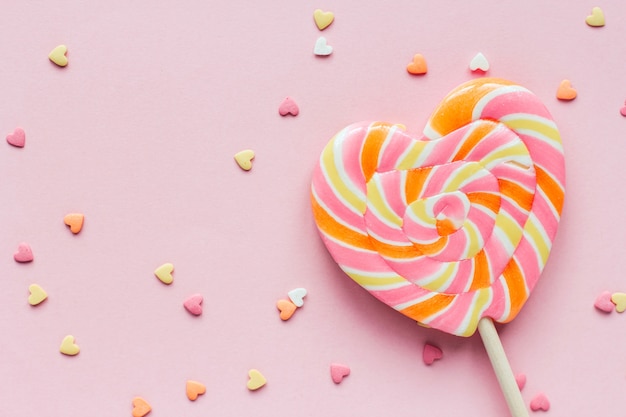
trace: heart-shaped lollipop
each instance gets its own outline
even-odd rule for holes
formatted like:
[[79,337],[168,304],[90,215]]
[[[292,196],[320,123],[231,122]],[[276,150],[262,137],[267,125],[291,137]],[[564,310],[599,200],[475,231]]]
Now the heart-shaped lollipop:
[[314,173],[311,194],[314,216],[322,238],[333,258],[349,276],[378,299],[422,324],[459,336],[471,336],[482,322],[508,322],[516,316],[529,296],[546,262],[556,233],[564,198],[564,157],[559,132],[548,111],[538,98],[525,88],[505,80],[482,77],[459,86],[444,99],[428,121],[422,138],[413,138],[396,125],[377,122],[356,123],[341,130],[325,147]]

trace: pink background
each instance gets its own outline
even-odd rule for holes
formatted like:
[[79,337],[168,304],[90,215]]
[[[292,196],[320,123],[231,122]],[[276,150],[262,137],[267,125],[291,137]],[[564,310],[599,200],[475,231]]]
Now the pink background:
[[[419,132],[432,109],[450,89],[474,76],[467,65],[476,52],[483,52],[492,64],[488,75],[511,79],[533,90],[549,107],[561,130],[566,152],[568,189],[563,219],[548,266],[527,305],[515,321],[499,329],[514,372],[526,373],[525,402],[541,391],[552,401],[551,416],[620,415],[626,393],[626,315],[605,315],[593,309],[594,298],[602,291],[626,291],[624,209],[626,119],[618,113],[626,98],[626,3],[620,0],[602,2],[402,1],[187,1],[69,1],[5,1],[0,18],[0,92],[0,133],[4,136],[20,125],[28,137],[23,150],[0,143],[0,270],[0,407],[6,416],[131,416],[131,398],[142,395],[153,407],[152,416],[445,416],[496,417],[509,413],[478,336],[466,340],[422,328],[378,302],[341,273],[327,253],[314,226],[308,200],[310,176],[322,147],[335,132],[355,120],[374,119],[407,124],[410,131]],[[280,320],[274,303],[296,286],[309,290],[304,306],[287,323]],[[205,296],[204,315],[195,319],[182,308],[183,299],[197,291]],[[69,66],[61,69],[48,62],[47,53],[61,42],[69,46]],[[580,95],[574,102],[560,102],[554,97],[558,83],[568,77]],[[87,215],[83,231],[74,237],[62,222],[64,214],[77,211]],[[236,166],[232,155],[246,147],[256,150],[253,170],[245,173]],[[423,77],[410,76],[404,68],[416,52],[428,60],[429,72]],[[36,258],[32,264],[17,264],[11,257],[21,240],[31,244]],[[445,357],[429,368],[421,361],[424,342],[436,343]],[[163,262],[175,263],[175,283],[165,287],[152,274]],[[247,370],[257,367],[269,380],[257,393],[246,390]],[[192,403],[185,396],[185,380],[196,379],[206,384],[207,394]],[[314,9],[333,10],[336,22],[321,33],[313,23]],[[66,334],[74,334],[82,352],[74,358],[59,354],[59,344]],[[284,96],[292,96],[302,110],[298,117],[279,117],[277,109]],[[42,285],[50,298],[35,308],[26,303],[30,283]],[[330,380],[329,363],[346,363],[353,371],[339,386]],[[589,28],[583,20],[597,4],[603,8],[607,23],[604,28]],[[315,57],[311,50],[322,34],[336,50],[330,58]]]

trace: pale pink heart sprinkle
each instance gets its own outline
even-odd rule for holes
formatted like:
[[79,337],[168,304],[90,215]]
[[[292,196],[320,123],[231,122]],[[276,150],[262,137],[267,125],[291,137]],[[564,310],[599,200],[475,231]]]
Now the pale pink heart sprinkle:
[[193,315],[197,316],[202,314],[203,310],[202,304],[203,300],[202,295],[198,294],[194,294],[185,300],[183,305],[187,311]]
[[603,312],[607,313],[611,313],[615,308],[615,304],[611,301],[612,295],[609,291],[603,291],[596,299],[594,303],[595,308]]
[[23,129],[18,127],[14,131],[14,132],[6,136],[6,139],[9,144],[16,147],[20,147],[21,148],[25,146],[25,133]]
[[350,373],[350,369],[348,366],[340,364],[334,363],[330,366],[331,377],[334,383],[338,384],[342,382],[343,378],[349,375]]
[[285,116],[290,114],[296,117],[299,113],[299,108],[297,104],[292,98],[288,97],[286,97],[280,105],[279,108],[279,113],[281,116]]
[[550,408],[550,403],[547,397],[543,393],[539,393],[531,400],[530,407],[532,411],[548,411]]
[[21,263],[25,263],[33,261],[34,257],[32,250],[28,244],[23,242],[19,244],[17,250],[14,254],[14,260]]
[[443,357],[443,353],[441,349],[435,346],[425,343],[423,351],[423,360],[426,365],[430,365],[437,360],[441,359]]
[[520,391],[525,387],[526,381],[526,375],[522,373],[518,374],[515,377],[516,382]]

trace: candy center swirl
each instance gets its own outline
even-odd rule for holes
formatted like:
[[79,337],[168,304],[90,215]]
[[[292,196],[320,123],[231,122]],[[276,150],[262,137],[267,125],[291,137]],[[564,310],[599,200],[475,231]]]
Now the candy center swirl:
[[[442,163],[400,170],[397,160],[393,169],[373,173],[366,185],[366,209],[363,215],[367,232],[374,247],[391,269],[404,278],[430,291],[446,294],[453,294],[489,287],[504,269],[520,240],[532,203],[535,177],[528,150],[515,134],[504,125],[489,121],[478,121],[439,140],[427,142],[411,141],[408,151],[420,146],[419,153],[438,154],[447,149],[455,149],[473,135],[481,135],[482,152],[470,152],[461,160],[440,155]],[[409,136],[390,127],[387,135],[388,147],[400,146]]]

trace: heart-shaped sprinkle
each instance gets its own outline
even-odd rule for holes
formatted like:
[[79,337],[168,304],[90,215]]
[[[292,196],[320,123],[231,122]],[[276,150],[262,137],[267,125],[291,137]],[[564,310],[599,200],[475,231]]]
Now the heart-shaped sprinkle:
[[557,90],[557,94],[556,95],[557,99],[565,101],[569,101],[575,99],[577,96],[577,92],[571,85],[571,81],[566,79],[561,82]]
[[350,368],[345,365],[336,363],[332,363],[330,366],[331,377],[334,383],[337,384],[341,383],[344,377],[348,376],[350,373]]
[[436,346],[426,343],[423,350],[423,360],[426,365],[430,365],[443,357],[443,353],[441,349]]
[[616,292],[618,293],[613,293],[611,297],[611,301],[615,304],[615,310],[620,313],[624,312],[626,309],[626,293]]
[[151,406],[147,401],[140,397],[135,397],[132,401],[132,407],[133,405],[132,414],[133,417],[143,417],[148,414],[151,410]]
[[333,22],[334,18],[334,12],[325,12],[320,9],[316,9],[314,12],[314,20],[319,30],[323,30],[327,27]]
[[620,110],[620,114],[625,117],[626,117],[626,102],[624,103],[625,105],[623,106],[622,106]]
[[607,291],[603,291],[596,299],[594,303],[594,307],[599,310],[606,313],[610,313],[615,309],[615,305],[612,301],[612,294]]
[[408,64],[406,68],[409,73],[415,75],[422,75],[427,73],[427,64],[425,58],[420,54],[416,54],[413,58],[412,62]]
[[186,393],[189,400],[194,401],[198,398],[199,395],[205,394],[206,390],[205,385],[197,381],[189,380],[186,383]]
[[314,50],[314,54],[318,56],[328,56],[332,54],[333,50],[332,46],[328,45],[325,37],[319,37],[316,42],[315,45]]
[[249,171],[252,167],[252,160],[255,156],[254,151],[250,150],[243,150],[234,155],[235,160],[242,170]]
[[68,60],[66,56],[67,50],[66,45],[59,45],[50,52],[48,56],[51,61],[60,67],[64,67],[68,64]]
[[154,270],[154,274],[159,280],[165,284],[170,285],[173,281],[173,277],[172,273],[174,269],[174,265],[171,263],[165,263]]
[[9,144],[13,146],[21,148],[25,146],[25,133],[23,129],[19,127],[18,127],[14,129],[13,133],[10,134],[6,136],[6,139]]
[[297,104],[292,98],[288,97],[286,97],[282,102],[279,107],[279,113],[281,116],[285,116],[290,114],[296,117],[299,113],[299,108]]
[[248,373],[249,377],[247,384],[247,388],[252,391],[257,390],[264,386],[267,382],[266,378],[261,374],[261,372],[255,369],[251,369]]
[[543,393],[539,393],[532,399],[530,403],[530,407],[532,411],[548,411],[550,408],[550,403],[547,397]]
[[60,352],[65,355],[71,356],[75,356],[80,352],[80,348],[75,342],[75,338],[71,335],[66,335],[63,340],[60,347]]
[[18,245],[17,251],[13,255],[15,261],[21,263],[25,263],[33,261],[34,257],[32,250],[28,244],[23,242]]
[[307,294],[307,290],[304,288],[297,288],[288,292],[288,296],[292,303],[297,307],[302,307],[304,303],[303,297],[304,298]]
[[605,19],[604,14],[601,8],[599,7],[593,7],[591,15],[587,16],[585,20],[585,21],[589,26],[594,27],[601,27],[605,25]]
[[483,54],[479,52],[474,57],[471,61],[469,67],[471,71],[477,71],[479,70],[483,72],[487,72],[488,71],[490,67],[489,63],[487,59]]
[[203,310],[202,304],[203,300],[203,296],[200,294],[194,294],[186,299],[183,304],[186,310],[191,314],[197,316],[201,315]]
[[527,378],[525,374],[522,373],[515,375],[515,379],[518,387],[521,392],[525,386]]
[[280,318],[284,321],[290,319],[293,315],[296,309],[297,308],[295,304],[288,300],[280,299],[276,304],[277,307],[280,312]]
[[64,218],[64,223],[69,226],[72,233],[76,234],[80,232],[83,226],[84,220],[84,215],[80,213],[69,213]]
[[47,293],[37,284],[31,284],[29,287],[29,294],[28,301],[30,305],[35,306],[41,303],[47,299]]

